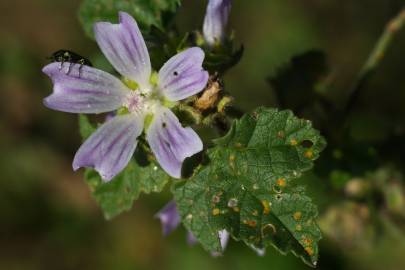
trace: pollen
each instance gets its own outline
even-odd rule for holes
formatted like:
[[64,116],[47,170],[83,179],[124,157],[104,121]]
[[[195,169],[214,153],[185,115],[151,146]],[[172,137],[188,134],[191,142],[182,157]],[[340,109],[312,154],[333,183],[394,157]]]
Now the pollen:
[[130,113],[135,112],[142,110],[144,101],[143,103],[144,98],[139,91],[130,91],[126,97],[123,106],[127,108]]

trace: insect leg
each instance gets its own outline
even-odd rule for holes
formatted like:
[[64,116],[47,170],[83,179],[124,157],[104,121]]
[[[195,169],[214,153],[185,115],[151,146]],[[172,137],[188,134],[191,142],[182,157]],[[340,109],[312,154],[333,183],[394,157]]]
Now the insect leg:
[[80,79],[82,69],[84,65],[84,59],[82,59],[78,61],[78,64],[80,64],[79,71],[79,77]]
[[69,75],[71,71],[72,65],[74,65],[74,63],[70,62],[69,63],[69,67],[67,72],[66,75]]

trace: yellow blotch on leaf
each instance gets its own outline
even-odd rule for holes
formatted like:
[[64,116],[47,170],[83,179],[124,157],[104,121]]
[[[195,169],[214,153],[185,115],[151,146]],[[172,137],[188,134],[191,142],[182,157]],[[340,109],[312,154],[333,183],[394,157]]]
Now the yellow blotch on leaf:
[[255,220],[244,220],[243,223],[251,227],[256,227],[257,223]]
[[235,155],[234,156],[233,154],[229,156],[229,165],[234,171],[235,167],[235,162],[234,162],[236,158]]
[[220,209],[216,208],[215,207],[212,211],[212,214],[215,216],[220,214]]
[[285,187],[286,185],[286,180],[283,178],[279,178],[277,181],[277,185],[280,187]]
[[304,156],[309,159],[313,158],[314,154],[312,150],[308,150],[304,152]]
[[291,145],[294,146],[298,145],[298,141],[295,139],[291,139],[290,142]]
[[298,211],[299,212],[295,212],[293,215],[293,218],[297,221],[299,221],[302,217],[302,213]]
[[263,208],[263,213],[267,215],[268,214],[270,213],[270,204],[268,200],[263,200],[261,201]]
[[314,251],[312,247],[306,247],[305,250],[308,254],[309,256],[313,256],[314,255]]
[[307,237],[303,237],[302,242],[305,246],[310,246],[312,244],[313,240]]

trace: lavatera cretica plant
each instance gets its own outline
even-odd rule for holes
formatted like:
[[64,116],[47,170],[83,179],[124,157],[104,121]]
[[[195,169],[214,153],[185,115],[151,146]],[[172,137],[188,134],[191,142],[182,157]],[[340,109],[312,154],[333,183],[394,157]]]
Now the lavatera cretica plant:
[[53,63],[46,66],[42,71],[53,80],[53,93],[44,100],[44,104],[51,109],[73,113],[96,114],[118,110],[119,112],[115,117],[105,123],[83,143],[75,155],[73,162],[73,169],[77,171],[81,167],[90,167],[95,169],[100,175],[104,181],[109,181],[124,169],[130,160],[137,146],[137,137],[145,131],[147,140],[151,149],[162,168],[171,176],[175,178],[180,178],[182,164],[185,159],[199,152],[203,149],[202,141],[196,133],[189,127],[184,128],[175,115],[170,109],[176,102],[198,93],[206,86],[209,75],[202,67],[204,52],[198,47],[189,48],[177,54],[167,61],[157,74],[153,73],[147,47],[135,20],[128,14],[124,12],[119,12],[119,24],[112,24],[108,22],[100,22],[95,24],[94,29],[96,41],[104,54],[115,69],[123,76],[121,80],[101,70],[87,66]]

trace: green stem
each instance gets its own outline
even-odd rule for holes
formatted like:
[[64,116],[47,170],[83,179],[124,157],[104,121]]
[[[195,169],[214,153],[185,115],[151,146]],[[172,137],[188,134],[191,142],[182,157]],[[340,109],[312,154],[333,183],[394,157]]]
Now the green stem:
[[405,24],[405,6],[398,15],[389,21],[384,31],[377,42],[375,47],[366,62],[362,68],[359,73],[356,81],[351,90],[349,94],[349,98],[344,109],[344,123],[346,127],[347,121],[353,109],[359,98],[361,93],[365,88],[365,86],[371,76],[377,68],[380,63],[384,57],[393,40],[396,35],[402,28]]

